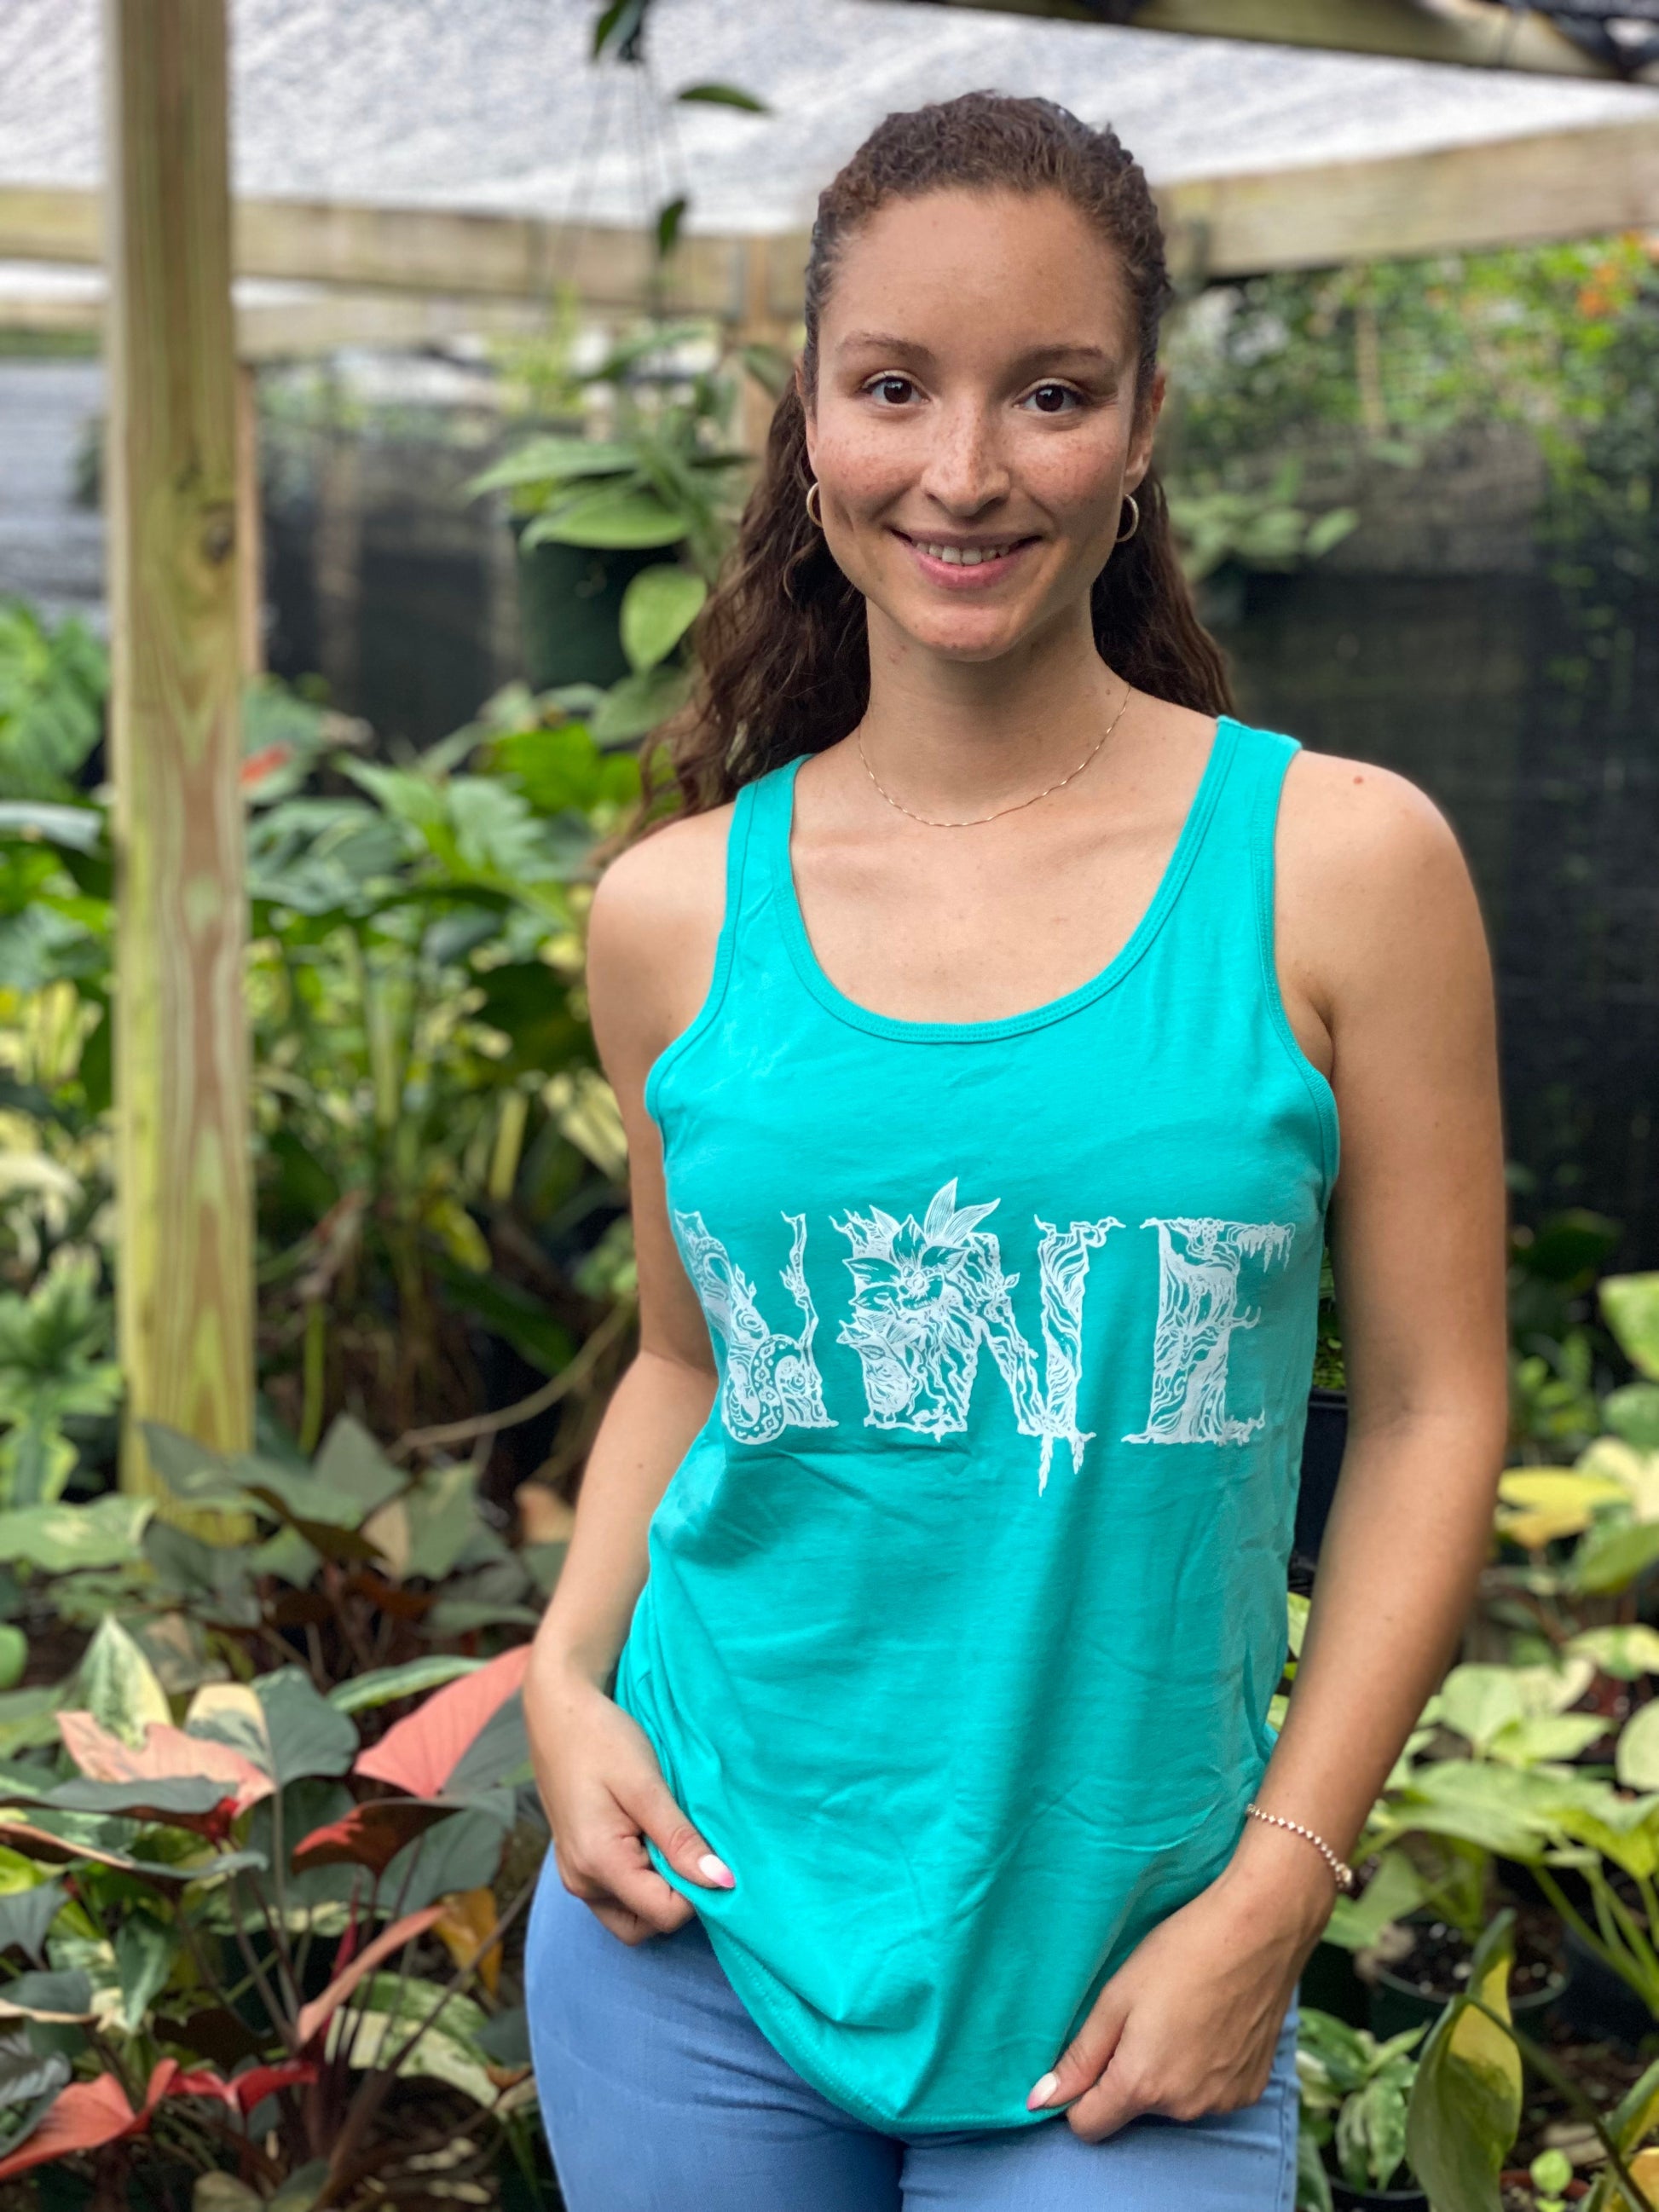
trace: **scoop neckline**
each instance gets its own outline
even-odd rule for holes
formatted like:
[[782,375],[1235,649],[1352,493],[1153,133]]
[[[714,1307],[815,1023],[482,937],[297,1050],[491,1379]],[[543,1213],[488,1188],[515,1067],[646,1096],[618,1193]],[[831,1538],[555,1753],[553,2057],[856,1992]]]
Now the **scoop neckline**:
[[780,781],[769,824],[769,863],[786,945],[800,980],[819,1004],[848,1024],[872,1034],[913,1042],[987,1042],[1048,1025],[1093,1002],[1122,981],[1149,948],[1185,880],[1215,805],[1241,726],[1235,716],[1219,714],[1203,771],[1158,884],[1134,928],[1114,957],[1092,976],[1058,997],[1014,1014],[969,1022],[916,1020],[883,1014],[851,999],[829,978],[812,948],[798,895],[790,855],[796,778],[807,755],[799,755],[775,771]]

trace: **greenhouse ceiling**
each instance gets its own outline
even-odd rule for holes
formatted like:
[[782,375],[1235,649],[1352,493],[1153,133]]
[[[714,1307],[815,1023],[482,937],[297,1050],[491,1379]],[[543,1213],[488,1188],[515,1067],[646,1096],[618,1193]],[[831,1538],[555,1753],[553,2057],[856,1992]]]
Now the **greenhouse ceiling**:
[[[389,310],[386,294],[490,295],[501,304],[544,293],[568,231],[581,232],[583,273],[605,294],[633,294],[649,262],[638,234],[672,198],[688,197],[686,301],[736,320],[778,317],[797,295],[801,241],[819,187],[882,112],[978,87],[1046,94],[1118,130],[1158,186],[1178,256],[1200,275],[1659,224],[1659,89],[1592,76],[1468,67],[897,0],[653,0],[645,66],[589,65],[590,0],[230,0],[236,265],[245,279],[380,289],[364,322],[430,332],[477,310]],[[96,313],[100,156],[99,0],[6,0],[0,14],[0,284],[47,323]],[[243,304],[323,342],[343,313],[294,294],[249,298]],[[763,115],[673,100],[677,90],[708,81],[742,87],[767,102]],[[1351,16],[1425,10],[1420,0],[1342,0]],[[1214,0],[1137,0],[1149,17],[1210,9]],[[1328,0],[1274,0],[1297,20]],[[1127,0],[1070,0],[1106,13],[1127,13]],[[1488,8],[1491,0],[1435,0],[1435,8]],[[743,241],[769,240],[761,272]],[[1229,0],[1244,18],[1259,0]]]

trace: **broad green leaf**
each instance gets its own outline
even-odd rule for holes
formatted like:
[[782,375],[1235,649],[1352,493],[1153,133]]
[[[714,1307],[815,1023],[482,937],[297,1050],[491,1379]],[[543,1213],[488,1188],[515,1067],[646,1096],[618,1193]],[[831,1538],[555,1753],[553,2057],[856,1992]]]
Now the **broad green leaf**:
[[58,1503],[0,1511],[0,1563],[24,1562],[49,1573],[65,1573],[78,1568],[110,1567],[131,1559],[138,1552],[144,1528],[155,1511],[154,1500],[110,1493],[83,1505]]
[[1632,1715],[1620,1731],[1617,1743],[1615,1769],[1618,1781],[1626,1787],[1643,1790],[1659,1790],[1659,1701],[1649,1701]]
[[145,2023],[151,2003],[166,1984],[180,1946],[180,1936],[173,1927],[145,1912],[135,1911],[124,1919],[115,1936],[115,1957],[121,1992],[121,2018],[128,2033],[137,2033]]
[[1402,1850],[1388,1850],[1358,1899],[1338,1898],[1323,1938],[1349,1950],[1361,1950],[1374,1943],[1383,1924],[1405,1918],[1429,1894],[1430,1886]]
[[1569,1656],[1587,1657],[1601,1670],[1620,1680],[1630,1680],[1648,1674],[1659,1674],[1659,1631],[1644,1623],[1608,1626],[1581,1632],[1565,1646]]
[[381,1883],[381,1895],[401,1899],[410,1912],[453,1893],[490,1885],[497,1874],[513,1814],[511,1795],[503,1790],[433,1828],[406,1846],[392,1860]]
[[1647,1879],[1659,1868],[1659,1797],[1648,1794],[1636,1799],[1621,1799],[1609,1785],[1585,1780],[1569,1792],[1564,1790],[1553,1817],[1557,1836],[1585,1844],[1638,1879]]
[[365,2009],[384,2013],[409,2029],[430,2018],[441,1999],[444,2005],[439,2024],[446,2033],[477,2055],[489,2023],[489,2016],[477,2002],[459,1991],[447,1996],[442,1984],[417,1977],[403,1978],[383,1970],[368,1978],[362,1990]]
[[1639,1449],[1650,1452],[1659,1449],[1659,1385],[1650,1383],[1632,1383],[1611,1393],[1602,1401],[1602,1419],[1621,1438]]
[[629,665],[637,674],[655,668],[676,647],[698,614],[708,594],[704,578],[686,568],[667,563],[644,569],[631,579],[624,592],[620,612],[620,636]]
[[445,1786],[446,1795],[459,1798],[476,1796],[529,1777],[530,1755],[521,1692],[515,1692],[489,1718],[453,1770]]
[[1497,1523],[1499,1534],[1528,1548],[1540,1548],[1556,1539],[1578,1534],[1590,1527],[1599,1507],[1627,1500],[1628,1486],[1613,1477],[1583,1474],[1572,1468],[1524,1468],[1507,1471],[1500,1477]]
[[593,715],[591,726],[595,742],[603,746],[617,745],[649,734],[676,712],[689,694],[689,678],[685,670],[665,665],[627,677],[611,687]]
[[422,1476],[419,1487],[410,1492],[407,1502],[411,1535],[411,1548],[406,1571],[409,1576],[436,1582],[447,1577],[481,1522],[476,1499],[476,1474],[470,1464],[463,1461],[450,1468],[429,1471]]
[[153,1723],[169,1726],[173,1717],[170,1704],[152,1665],[138,1644],[112,1614],[102,1620],[82,1659],[71,1702],[131,1747],[142,1747],[147,1727]]
[[350,1497],[366,1516],[407,1488],[410,1477],[387,1460],[368,1431],[349,1414],[342,1413],[331,1423],[311,1472],[313,1480],[326,1492],[338,1492]]
[[[1498,2178],[1518,2132],[1522,2103],[1522,2069],[1516,2045],[1501,2027],[1461,1996],[1449,2005],[1432,2031],[1418,2068],[1407,2117],[1407,2147],[1410,2165],[1437,2212],[1501,2212]],[[1470,1990],[1506,2021],[1509,2018],[1508,1984],[1512,1956],[1513,1913],[1506,1911],[1486,1929],[1472,1959]]]
[[1588,1534],[1573,1557],[1569,1571],[1569,1581],[1578,1591],[1589,1595],[1607,1595],[1626,1589],[1659,1559],[1659,1522],[1650,1522]]
[[632,475],[638,458],[635,449],[626,445],[554,435],[541,435],[530,440],[468,481],[465,489],[474,495],[494,489],[507,489],[532,484],[554,485],[582,478]]
[[1516,1766],[1529,1766],[1552,1761],[1571,1761],[1609,1729],[1605,1716],[1594,1714],[1530,1715],[1506,1724],[1491,1740],[1487,1747],[1491,1758]]
[[105,820],[102,810],[46,802],[0,801],[0,837],[30,833],[53,843],[88,853],[98,851],[104,839]]
[[[57,2051],[43,2057],[35,2051],[25,2028],[16,2025],[0,2036],[0,2107],[10,2113],[16,2106],[51,2094],[70,2079],[69,2061]],[[8,2138],[9,2145],[21,2139],[15,2135]]]
[[1423,1832],[1448,1834],[1519,1860],[1536,1860],[1554,1829],[1562,1795],[1551,1778],[1532,1771],[1471,1760],[1446,1759],[1417,1766],[1407,1787],[1388,1801],[1387,1812],[1395,1833]]
[[1594,1662],[1587,1657],[1575,1657],[1560,1668],[1466,1664],[1449,1672],[1439,1693],[1439,1719],[1443,1724],[1468,1738],[1480,1752],[1487,1751],[1504,1731],[1530,1718],[1560,1713],[1585,1692],[1595,1673]]
[[[483,2063],[469,2054],[459,2041],[444,2033],[441,2023],[421,2036],[399,2070],[403,2076],[434,2079],[456,2089],[485,2107],[494,2106],[499,2094]],[[403,2045],[411,2032],[407,2023],[384,2013],[337,2014],[330,2022],[324,2048],[331,2058],[343,2057],[352,2069],[371,2069]]]
[[687,521],[652,492],[643,489],[626,489],[609,486],[561,495],[526,527],[520,544],[527,550],[544,541],[606,550],[648,549],[680,544],[687,535]]
[[344,1772],[357,1752],[357,1733],[348,1717],[325,1700],[302,1670],[289,1667],[256,1680],[252,1685],[210,1684],[197,1692],[185,1723],[188,1733],[228,1745],[271,1777],[280,1788],[307,1777],[333,1778]]
[[1330,509],[1316,518],[1308,527],[1304,549],[1309,557],[1316,559],[1323,556],[1358,526],[1360,517],[1358,509],[1345,507]]
[[93,2012],[93,1985],[88,1974],[80,1971],[29,1972],[0,1984],[0,2018],[26,2018],[63,2022],[85,2021]]
[[679,102],[706,103],[728,106],[747,112],[760,114],[772,112],[768,103],[757,96],[741,88],[720,82],[707,82],[686,86],[672,96]]
[[10,1891],[0,1898],[0,1948],[18,1948],[41,1966],[46,1936],[68,1894],[61,1883],[47,1880],[27,1888]]
[[[391,1668],[381,1669],[348,1680],[329,1691],[327,1702],[339,1712],[349,1714],[439,1686],[462,1675],[477,1671],[485,1662],[457,1655],[435,1654]],[[453,1472],[468,1473],[461,1468]]]
[[233,1784],[207,1778],[161,1777],[152,1779],[129,1781],[96,1781],[76,1778],[56,1786],[45,1802],[66,1811],[135,1817],[152,1813],[162,1824],[170,1819],[200,1822],[234,1794]]
[[1659,1273],[1603,1277],[1598,1287],[1601,1311],[1620,1345],[1638,1372],[1650,1381],[1659,1381]]

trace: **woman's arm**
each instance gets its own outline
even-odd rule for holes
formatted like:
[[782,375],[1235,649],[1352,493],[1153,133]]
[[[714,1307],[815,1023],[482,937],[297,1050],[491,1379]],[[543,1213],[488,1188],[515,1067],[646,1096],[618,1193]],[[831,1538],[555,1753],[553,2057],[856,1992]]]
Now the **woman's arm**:
[[703,1886],[730,1887],[732,1878],[672,1798],[645,1733],[608,1695],[615,1666],[647,1572],[647,1525],[670,1479],[708,1413],[717,1382],[707,1327],[669,1230],[659,1133],[641,1103],[644,1079],[657,1052],[690,1020],[708,988],[722,908],[726,809],[657,833],[614,862],[596,891],[588,927],[587,988],[597,1046],[618,1101],[627,1137],[640,1293],[640,1350],[610,1401],[586,1465],[568,1553],[534,1643],[524,1698],[532,1751],[561,1880],[629,1942],[678,1928],[693,1911],[690,1900],[653,1870],[641,1838],[648,1835],[682,1875]]
[[[1314,1830],[1345,1858],[1461,1633],[1487,1548],[1508,1425],[1503,1150],[1490,959],[1474,890],[1452,830],[1420,791],[1389,772],[1304,752],[1287,776],[1279,838],[1278,936],[1286,998],[1325,1028],[1341,1125],[1342,1163],[1331,1229],[1350,1400],[1348,1442],[1290,1707],[1256,1802]],[[1183,2118],[1253,2101],[1265,2088],[1285,2008],[1336,1897],[1330,1869],[1306,1838],[1251,1819],[1220,1880],[1152,1932],[1111,1980],[1033,2106],[1072,2102],[1068,2124],[1090,2140],[1110,2134],[1142,2110]]]

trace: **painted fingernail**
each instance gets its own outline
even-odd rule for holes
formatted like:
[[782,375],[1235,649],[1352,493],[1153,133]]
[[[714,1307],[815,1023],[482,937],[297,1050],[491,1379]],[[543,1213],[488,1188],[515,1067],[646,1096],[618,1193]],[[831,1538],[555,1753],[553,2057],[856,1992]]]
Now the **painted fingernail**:
[[727,1887],[735,1887],[735,1879],[730,1869],[720,1858],[711,1851],[702,1856],[698,1863],[699,1869],[713,1881]]
[[1028,2110],[1036,2109],[1049,2101],[1058,2086],[1058,2075],[1054,2071],[1047,2072],[1036,2081],[1029,2094],[1026,2102]]

